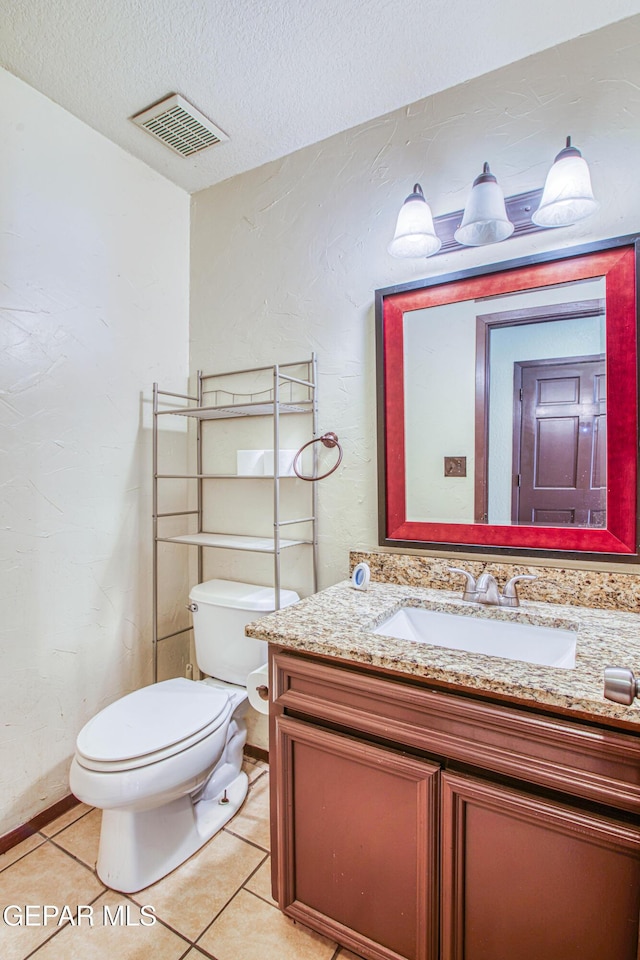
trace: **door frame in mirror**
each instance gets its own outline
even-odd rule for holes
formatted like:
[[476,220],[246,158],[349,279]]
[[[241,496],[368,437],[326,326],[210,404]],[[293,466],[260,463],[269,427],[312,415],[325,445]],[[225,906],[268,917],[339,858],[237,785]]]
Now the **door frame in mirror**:
[[[469,552],[573,558],[638,562],[638,283],[637,270],[640,235],[632,235],[388,287],[375,291],[377,368],[379,544],[386,546],[431,549],[441,547]],[[488,297],[601,276],[606,276],[607,434],[607,515],[605,528],[581,528],[410,521],[406,515],[404,388],[404,312],[466,300]]]
[[[476,315],[475,423],[474,523],[486,523],[488,514],[488,452],[490,372],[490,352],[491,334],[507,327],[566,320],[583,319],[600,316],[606,312],[605,300],[592,299],[541,307],[526,308],[515,311],[501,311],[497,313]],[[541,363],[550,362],[542,359]]]

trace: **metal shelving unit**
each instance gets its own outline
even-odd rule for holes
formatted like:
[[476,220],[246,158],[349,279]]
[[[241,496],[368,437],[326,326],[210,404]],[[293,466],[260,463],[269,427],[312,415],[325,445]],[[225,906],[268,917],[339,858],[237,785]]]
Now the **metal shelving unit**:
[[[311,515],[281,521],[281,477],[278,469],[280,445],[280,421],[283,416],[306,414],[311,417],[311,438],[316,437],[318,428],[317,389],[317,362],[315,352],[308,360],[213,374],[197,373],[197,396],[160,390],[156,382],[153,388],[153,680],[157,682],[157,655],[158,643],[192,630],[191,626],[160,637],[158,625],[158,543],[171,543],[191,545],[198,547],[198,583],[203,581],[203,552],[205,548],[227,549],[273,555],[273,580],[275,592],[276,609],[280,608],[281,573],[280,560],[282,550],[305,544],[312,547],[313,592],[317,592],[318,546],[317,525],[317,483],[310,483]],[[269,416],[273,421],[274,476],[257,476],[203,472],[203,421]],[[203,530],[204,482],[218,480],[269,481],[273,484],[273,537],[238,535]],[[162,474],[158,472],[159,444],[159,417],[176,416],[193,418],[196,422],[196,469],[194,473],[177,474]],[[197,485],[197,507],[193,510],[158,512],[159,483],[165,480],[194,480]],[[265,380],[271,374],[271,383],[266,389],[253,393],[234,392],[215,384],[252,375],[265,375]],[[197,532],[168,537],[160,534],[161,523],[166,517],[197,517]],[[282,537],[281,528],[301,524],[310,525],[311,537],[291,539]],[[160,410],[160,404],[168,402],[164,397],[184,401],[182,405]],[[317,473],[317,447],[313,446],[313,473]],[[296,368],[306,370],[306,376],[296,377],[291,374]]]

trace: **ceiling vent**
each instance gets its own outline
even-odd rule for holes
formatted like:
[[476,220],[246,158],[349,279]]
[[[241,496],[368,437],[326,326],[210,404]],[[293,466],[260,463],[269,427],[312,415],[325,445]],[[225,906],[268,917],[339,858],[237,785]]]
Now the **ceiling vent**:
[[175,94],[168,97],[130,118],[135,123],[142,127],[173,150],[186,157],[230,138],[181,96]]

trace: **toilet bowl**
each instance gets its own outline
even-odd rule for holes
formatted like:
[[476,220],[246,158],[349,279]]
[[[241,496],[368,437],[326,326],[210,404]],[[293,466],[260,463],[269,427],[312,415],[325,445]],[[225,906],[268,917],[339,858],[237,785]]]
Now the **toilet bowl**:
[[[248,790],[248,778],[241,769],[246,733],[244,717],[248,708],[246,687],[237,683],[266,661],[266,646],[244,636],[244,624],[275,607],[273,589],[217,579],[194,587],[191,592],[196,654],[200,668],[216,674],[201,681],[176,678],[142,688],[109,705],[87,723],[79,733],[70,772],[70,787],[76,798],[103,811],[97,869],[98,876],[109,887],[129,894],[156,882],[190,856],[228,822],[242,804]],[[281,605],[287,605],[300,599],[293,591],[281,591]]]

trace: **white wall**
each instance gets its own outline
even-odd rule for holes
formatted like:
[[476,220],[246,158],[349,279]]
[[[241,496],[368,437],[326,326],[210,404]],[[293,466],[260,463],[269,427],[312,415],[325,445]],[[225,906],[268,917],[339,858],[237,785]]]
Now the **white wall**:
[[[68,793],[67,772],[78,730],[95,711],[129,690],[150,681],[150,389],[155,379],[182,391],[186,387],[188,330],[188,196],[16,78],[0,71],[0,114],[4,139],[0,156],[0,561],[0,836]],[[183,433],[171,433],[171,457],[184,455]],[[181,660],[178,653],[162,670],[170,672]],[[168,609],[164,616],[171,623],[176,612]]]
[[[346,449],[341,470],[321,484],[321,587],[346,575],[349,549],[377,546],[376,434],[373,290],[395,283],[640,230],[640,192],[637,188],[637,159],[640,153],[640,18],[636,17],[544,52],[340,134],[195,195],[192,202],[191,309],[191,366],[209,370],[299,358],[315,348],[320,361],[320,430],[336,430]],[[508,195],[542,186],[547,169],[569,133],[588,159],[601,208],[594,218],[571,228],[511,240],[496,248],[470,249],[427,261],[396,261],[386,253],[399,207],[415,181],[420,181],[436,215],[462,208],[472,181],[488,159]],[[230,493],[230,504],[242,509],[242,494]],[[243,559],[241,570],[252,570]]]
[[[475,382],[476,300],[468,300],[404,313],[404,340],[406,515],[408,520],[454,523],[474,521],[475,424]],[[444,460],[446,456],[466,457],[466,477],[448,477],[444,476]]]

